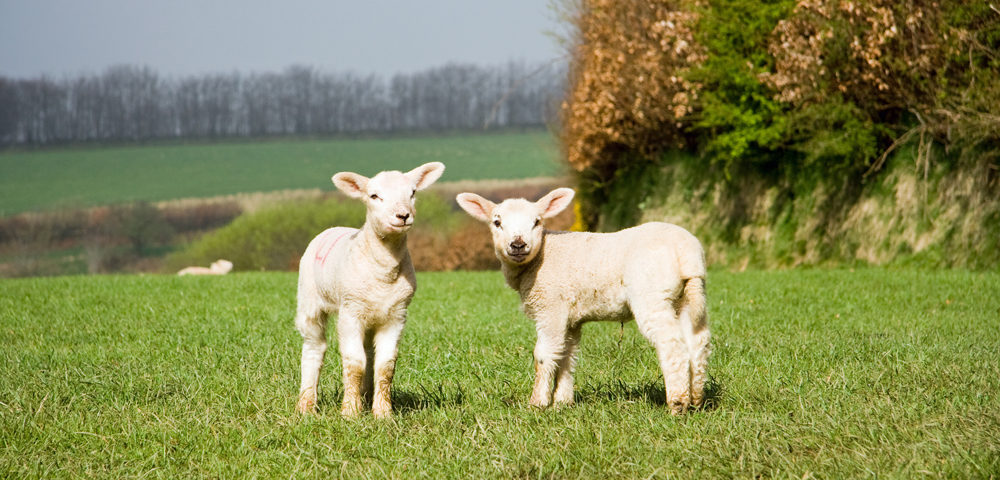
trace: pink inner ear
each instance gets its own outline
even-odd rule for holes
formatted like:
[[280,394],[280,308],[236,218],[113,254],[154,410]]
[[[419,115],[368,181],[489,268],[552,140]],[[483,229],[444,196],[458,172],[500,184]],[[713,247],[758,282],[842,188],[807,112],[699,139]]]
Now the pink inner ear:
[[460,202],[460,206],[472,215],[485,221],[489,221],[488,217],[489,213],[487,208],[484,203],[484,199],[472,197],[472,198],[466,197]]
[[480,217],[487,217],[488,213],[484,205],[478,200],[473,200],[469,201],[469,202],[474,208]]
[[567,195],[558,195],[550,201],[544,213],[545,216],[553,215],[557,214],[567,206],[568,202]]
[[337,187],[343,189],[348,194],[354,194],[360,196],[364,195],[364,189],[365,185],[362,186],[363,180],[354,175],[344,175],[339,177],[339,181],[341,184]]
[[[437,168],[438,164],[434,162],[420,166],[407,174],[405,174],[413,179],[417,189],[421,190],[427,187],[439,178],[441,173]],[[428,181],[428,177],[430,177],[433,176],[433,180]]]

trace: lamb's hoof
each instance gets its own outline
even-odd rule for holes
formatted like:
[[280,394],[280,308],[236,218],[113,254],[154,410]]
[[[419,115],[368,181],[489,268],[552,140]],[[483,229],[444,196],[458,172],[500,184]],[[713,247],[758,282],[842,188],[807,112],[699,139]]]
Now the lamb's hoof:
[[387,419],[392,418],[393,415],[391,407],[384,408],[373,409],[373,414],[374,418],[379,419]]
[[551,405],[551,401],[547,400],[539,399],[533,397],[529,399],[529,405],[532,407],[537,408],[541,410],[545,410]]
[[558,396],[558,395],[554,397],[553,402],[556,406],[571,406],[575,403],[572,393],[568,397],[564,396]]
[[341,411],[341,416],[346,419],[350,419],[359,418],[361,415],[361,411],[356,409],[352,409],[342,408]]
[[361,416],[362,410],[361,405],[351,404],[346,404],[342,405],[341,416],[345,418],[356,418]]
[[669,403],[672,416],[673,415],[683,415],[687,410],[689,406],[688,403],[680,400],[675,400],[670,402]]
[[302,414],[314,414],[316,410],[316,396],[315,391],[307,391],[300,394],[296,407],[296,411]]

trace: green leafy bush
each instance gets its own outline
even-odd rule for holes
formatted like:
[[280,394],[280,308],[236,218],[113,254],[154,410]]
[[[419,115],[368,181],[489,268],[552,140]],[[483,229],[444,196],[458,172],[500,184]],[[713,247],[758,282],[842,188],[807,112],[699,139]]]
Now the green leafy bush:
[[[358,201],[336,196],[320,200],[285,202],[266,209],[242,215],[230,224],[204,236],[166,258],[167,267],[174,270],[190,265],[207,265],[220,258],[233,261],[235,270],[297,270],[299,259],[310,241],[323,230],[334,226],[361,227],[365,220],[365,209]],[[423,193],[418,197],[416,223],[408,238],[410,253],[416,267],[420,270],[442,270],[495,268],[495,259],[488,230],[454,207],[450,200],[433,193]]]
[[177,269],[190,265],[207,265],[216,260],[222,258],[233,261],[235,270],[287,270],[297,268],[298,259],[312,238],[327,228],[334,226],[360,227],[364,221],[364,207],[355,201],[347,201],[337,196],[320,200],[283,203],[251,213],[242,215],[228,225],[202,237],[178,252],[170,255],[166,261],[168,268]]

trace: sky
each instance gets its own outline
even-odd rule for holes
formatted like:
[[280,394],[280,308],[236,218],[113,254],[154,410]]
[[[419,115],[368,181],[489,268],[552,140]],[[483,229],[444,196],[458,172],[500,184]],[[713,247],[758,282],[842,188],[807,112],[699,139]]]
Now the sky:
[[164,75],[194,75],[233,72],[278,72],[291,65],[307,65],[326,72],[374,73],[387,76],[413,72],[453,62],[494,65],[516,60],[534,63],[561,58],[563,51],[551,34],[564,29],[549,7],[549,0],[425,0],[419,1],[347,0],[0,0],[0,75],[17,78],[101,73],[108,66],[125,64],[150,67]]

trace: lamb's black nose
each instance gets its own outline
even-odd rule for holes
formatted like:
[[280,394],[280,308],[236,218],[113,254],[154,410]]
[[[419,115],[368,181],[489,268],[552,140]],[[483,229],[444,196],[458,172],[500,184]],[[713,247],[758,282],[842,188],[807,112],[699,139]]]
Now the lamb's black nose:
[[405,222],[409,217],[410,216],[407,212],[406,214],[396,214],[396,217],[401,220]]
[[516,238],[510,245],[513,250],[524,250],[527,245],[521,238]]

